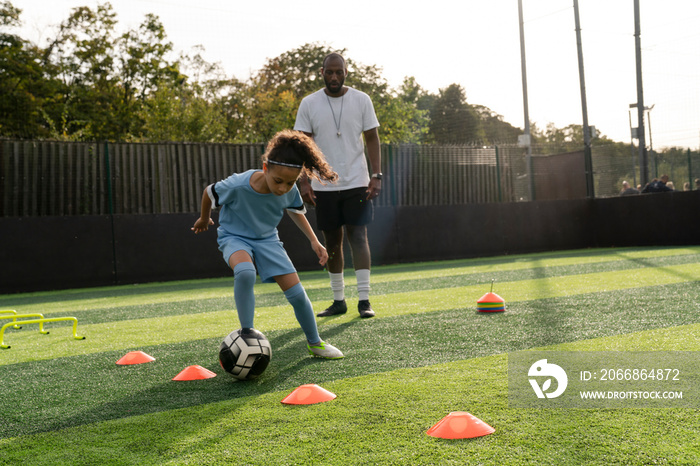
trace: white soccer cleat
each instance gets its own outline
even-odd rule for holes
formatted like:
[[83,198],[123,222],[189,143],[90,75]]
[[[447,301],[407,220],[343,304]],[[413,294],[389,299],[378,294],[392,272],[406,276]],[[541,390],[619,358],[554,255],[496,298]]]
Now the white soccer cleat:
[[345,357],[341,351],[330,344],[322,341],[314,345],[306,344],[310,354],[316,357],[328,359],[340,359]]

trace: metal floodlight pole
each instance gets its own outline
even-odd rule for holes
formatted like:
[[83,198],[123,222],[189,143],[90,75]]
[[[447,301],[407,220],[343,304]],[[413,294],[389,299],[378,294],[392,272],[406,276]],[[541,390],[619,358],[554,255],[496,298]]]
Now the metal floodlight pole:
[[587,105],[585,85],[584,68],[582,48],[580,22],[578,0],[573,0],[575,19],[575,25],[577,44],[578,61],[583,122],[584,150],[584,159],[586,182],[586,190],[588,198],[594,198],[594,189],[592,160],[591,139],[590,128],[588,122]]
[[648,130],[649,142],[649,148],[647,152],[647,160],[649,157],[653,158],[654,177],[658,177],[658,160],[655,153],[653,149],[652,135],[651,116],[651,110],[654,108],[655,104],[651,106],[645,106],[644,109],[646,113],[647,117]]
[[655,104],[654,104],[649,107],[644,108],[647,113],[648,126],[649,132],[649,151],[653,153],[652,131],[651,121],[651,117],[650,114],[652,109],[654,108]]
[[527,81],[524,34],[524,26],[522,0],[518,0],[519,24],[520,36],[521,68],[523,92],[524,121],[525,133],[525,142],[527,146],[527,172],[529,183],[529,197],[531,201],[535,200],[534,178],[532,162],[532,152],[528,104]]
[[634,0],[635,43],[636,63],[637,99],[638,127],[639,152],[640,180],[641,185],[644,186],[649,182],[648,161],[645,138],[644,119],[644,111],[643,92],[642,77],[641,32],[641,28],[639,0]]
[[635,153],[634,146],[634,140],[635,136],[634,136],[632,124],[631,109],[636,107],[636,104],[630,104],[628,111],[629,123],[631,142],[631,157],[632,165],[631,165],[633,177],[634,187],[637,187],[636,177],[635,156],[634,151]]

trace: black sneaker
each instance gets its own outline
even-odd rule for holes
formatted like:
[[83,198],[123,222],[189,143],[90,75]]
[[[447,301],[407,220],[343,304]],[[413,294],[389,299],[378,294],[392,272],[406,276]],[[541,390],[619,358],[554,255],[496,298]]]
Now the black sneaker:
[[369,300],[362,300],[358,302],[358,311],[360,315],[361,318],[367,318],[374,317],[375,313],[372,308],[370,303]]
[[345,314],[347,311],[347,306],[345,300],[334,300],[331,306],[330,306],[325,310],[317,314],[317,316],[322,317],[338,315]]

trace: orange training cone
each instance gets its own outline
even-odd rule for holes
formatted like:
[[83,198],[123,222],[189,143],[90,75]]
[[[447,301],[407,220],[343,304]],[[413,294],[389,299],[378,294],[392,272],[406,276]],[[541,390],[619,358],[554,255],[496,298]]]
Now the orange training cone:
[[501,312],[505,311],[505,300],[495,293],[489,292],[480,298],[477,302],[477,310],[481,312]]
[[434,437],[446,439],[461,439],[478,437],[488,435],[496,431],[495,429],[469,413],[465,412],[457,411],[449,414],[427,431],[427,434]]
[[505,311],[505,302],[503,298],[493,292],[493,287],[495,280],[492,280],[491,288],[490,292],[482,296],[477,302],[477,310],[481,312],[500,312]]
[[315,384],[306,384],[300,386],[281,401],[281,403],[285,404],[306,405],[329,401],[336,398],[335,394]]
[[182,381],[206,379],[215,377],[217,375],[215,373],[201,366],[197,365],[193,365],[187,367],[176,376],[172,380]]
[[141,351],[133,351],[128,353],[117,361],[116,364],[121,365],[127,365],[140,364],[150,362],[156,360],[153,357]]

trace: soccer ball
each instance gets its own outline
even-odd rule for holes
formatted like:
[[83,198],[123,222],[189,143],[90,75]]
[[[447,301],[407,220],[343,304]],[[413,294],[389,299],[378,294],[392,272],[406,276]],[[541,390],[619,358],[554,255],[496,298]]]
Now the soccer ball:
[[240,380],[246,380],[255,379],[263,373],[271,360],[271,345],[263,333],[251,328],[244,328],[233,331],[225,338],[220,347],[219,356],[219,361],[221,366],[227,373]]

